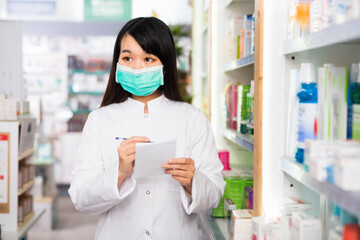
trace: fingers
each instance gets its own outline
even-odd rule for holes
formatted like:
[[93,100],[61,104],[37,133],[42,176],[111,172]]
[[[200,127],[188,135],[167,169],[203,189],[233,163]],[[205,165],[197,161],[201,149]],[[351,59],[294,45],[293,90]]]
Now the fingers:
[[170,170],[180,170],[193,172],[195,171],[195,167],[193,165],[189,164],[181,164],[183,165],[175,164],[163,164],[162,167],[163,169]]
[[187,178],[179,176],[172,176],[172,177],[184,186],[187,186],[191,184],[192,183],[192,179],[191,178]]
[[126,140],[121,142],[119,148],[118,146],[118,151],[120,156],[125,157],[135,153],[136,143],[149,142],[150,140],[149,138],[145,137],[138,136],[134,136],[134,137],[129,138]]
[[170,159],[168,163],[167,164],[163,164],[161,167],[165,169],[165,173],[168,174],[172,175],[172,177],[184,186],[191,186],[192,180],[194,175],[195,169],[194,163],[193,159],[189,158],[176,158],[174,159]]
[[139,136],[135,136],[131,137],[124,141],[125,142],[129,143],[136,142],[134,143],[139,142],[148,142],[151,140],[147,137]]
[[169,162],[169,164],[194,164],[194,163],[193,159],[189,158],[173,158],[175,159],[170,159]]

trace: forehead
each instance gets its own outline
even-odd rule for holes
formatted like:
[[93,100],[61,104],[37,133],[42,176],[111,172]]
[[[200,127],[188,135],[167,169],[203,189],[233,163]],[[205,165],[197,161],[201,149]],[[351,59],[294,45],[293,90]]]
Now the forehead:
[[144,52],[144,51],[135,39],[129,34],[125,34],[122,39],[121,42],[121,51],[126,50],[130,50],[132,52]]

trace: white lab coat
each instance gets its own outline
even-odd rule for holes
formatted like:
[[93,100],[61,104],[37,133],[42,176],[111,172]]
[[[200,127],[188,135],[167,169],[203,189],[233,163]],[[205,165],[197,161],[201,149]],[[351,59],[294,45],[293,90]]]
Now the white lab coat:
[[[173,240],[179,239],[186,240],[198,239],[197,213],[206,211],[217,206],[224,191],[225,183],[222,177],[222,165],[219,159],[210,125],[204,114],[196,108],[186,103],[171,101],[163,95],[147,103],[149,111],[148,118],[144,114],[144,104],[131,98],[122,103],[112,104],[91,112],[84,127],[78,155],[74,166],[69,193],[77,210],[90,214],[101,214],[98,224],[95,238],[99,240],[134,240],[138,239]],[[115,137],[130,137],[132,136],[148,136],[152,142],[177,138],[176,157],[185,157],[194,159],[196,170],[193,178],[192,197],[188,196],[182,185],[169,175],[165,175],[136,179],[130,176],[117,188],[119,159],[117,149],[119,142]]]

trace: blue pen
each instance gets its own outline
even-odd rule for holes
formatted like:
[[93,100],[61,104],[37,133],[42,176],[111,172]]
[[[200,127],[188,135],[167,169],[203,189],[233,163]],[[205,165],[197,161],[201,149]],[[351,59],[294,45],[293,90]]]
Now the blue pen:
[[128,139],[127,138],[119,137],[115,137],[115,140],[119,140],[122,141],[120,140],[124,141]]

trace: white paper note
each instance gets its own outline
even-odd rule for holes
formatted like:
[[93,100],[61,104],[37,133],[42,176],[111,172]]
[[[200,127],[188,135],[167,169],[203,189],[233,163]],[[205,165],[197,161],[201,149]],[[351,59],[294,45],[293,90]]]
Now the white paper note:
[[135,153],[135,164],[133,174],[134,177],[137,178],[153,176],[165,174],[163,169],[160,165],[167,163],[169,159],[175,158],[176,148],[176,140],[170,140],[166,141],[159,142],[141,143],[137,143]]

